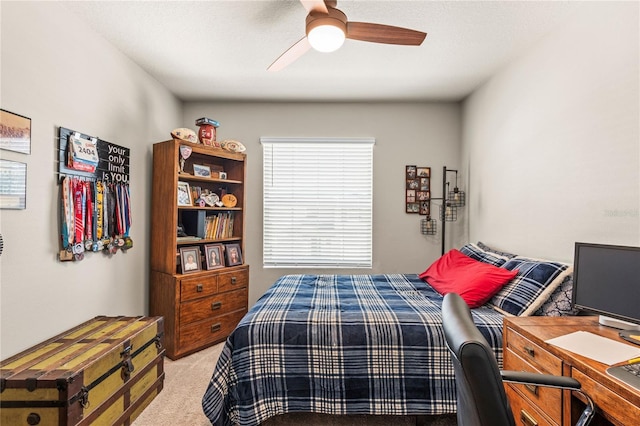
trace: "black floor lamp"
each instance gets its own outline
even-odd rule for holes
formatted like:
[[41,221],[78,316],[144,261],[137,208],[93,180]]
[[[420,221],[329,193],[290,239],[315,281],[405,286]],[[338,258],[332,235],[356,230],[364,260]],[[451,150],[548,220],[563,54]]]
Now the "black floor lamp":
[[[441,250],[443,255],[445,252],[445,242],[446,222],[452,222],[457,220],[457,211],[458,207],[463,207],[466,203],[466,196],[465,192],[460,190],[457,185],[458,170],[452,169],[448,169],[445,165],[443,168],[443,176],[442,197],[433,197],[428,201],[435,200],[443,200],[439,210],[439,216],[442,223]],[[421,221],[421,233],[428,235],[435,235],[437,232],[437,223],[429,216]],[[449,189],[450,183],[447,179],[447,173],[455,173],[455,184],[452,191]]]

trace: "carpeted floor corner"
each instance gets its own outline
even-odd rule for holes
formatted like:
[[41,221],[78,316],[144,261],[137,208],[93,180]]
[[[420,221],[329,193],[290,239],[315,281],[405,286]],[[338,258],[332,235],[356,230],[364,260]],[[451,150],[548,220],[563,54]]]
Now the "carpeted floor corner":
[[[222,343],[175,361],[165,358],[164,363],[165,378],[163,390],[131,425],[133,426],[210,426],[211,424],[202,411],[201,401],[224,343]],[[365,415],[337,416],[306,413],[293,413],[271,418],[261,425],[266,426],[386,426],[390,425],[399,426],[456,426],[455,415],[433,416],[369,416]]]

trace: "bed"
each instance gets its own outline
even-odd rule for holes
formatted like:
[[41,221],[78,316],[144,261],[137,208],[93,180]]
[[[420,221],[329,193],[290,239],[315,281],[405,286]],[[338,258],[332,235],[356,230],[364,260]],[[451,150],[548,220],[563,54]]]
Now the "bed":
[[[285,413],[306,412],[327,414],[432,415],[455,413],[456,399],[454,374],[443,336],[441,316],[442,295],[416,274],[345,275],[304,275],[285,275],[277,280],[249,311],[226,341],[202,401],[204,413],[214,425],[258,425],[270,417]],[[502,361],[502,320],[504,313],[491,304],[472,309],[474,321],[495,352],[500,365]]]

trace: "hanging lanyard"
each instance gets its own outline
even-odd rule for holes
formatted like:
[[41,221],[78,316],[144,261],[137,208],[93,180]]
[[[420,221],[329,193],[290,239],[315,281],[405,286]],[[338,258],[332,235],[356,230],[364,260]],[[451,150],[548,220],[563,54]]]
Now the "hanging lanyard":
[[85,220],[86,224],[85,229],[85,250],[92,250],[93,240],[93,213],[92,188],[93,186],[91,182],[87,181],[84,186],[85,186],[84,190],[86,194],[85,215]]
[[72,181],[69,177],[65,177],[62,182],[62,193],[61,197],[63,212],[62,239],[62,244],[64,249],[71,251],[73,243],[74,226],[73,203],[73,194]]
[[74,234],[74,241],[73,252],[77,260],[82,260],[83,258],[84,246],[82,242],[83,240],[84,229],[85,209],[86,209],[85,200],[86,195],[85,191],[86,189],[82,182],[77,179],[74,179],[73,187],[74,213],[74,221],[75,225]]

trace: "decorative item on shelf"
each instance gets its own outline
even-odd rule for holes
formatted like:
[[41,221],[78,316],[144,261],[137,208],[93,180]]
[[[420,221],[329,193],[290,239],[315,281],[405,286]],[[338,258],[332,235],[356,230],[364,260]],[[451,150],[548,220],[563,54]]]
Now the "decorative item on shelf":
[[235,207],[237,204],[237,198],[232,194],[225,194],[222,198],[221,200],[224,206],[224,207],[231,208]]
[[437,221],[429,216],[425,217],[427,218],[421,219],[420,224],[420,229],[422,234],[425,235],[435,235],[437,231]]
[[224,180],[228,179],[227,178],[227,173],[223,171],[219,172],[218,173],[218,178]]
[[222,140],[221,145],[222,149],[229,151],[238,153],[245,152],[246,148],[241,142],[233,140]]
[[211,192],[207,192],[209,193],[206,193],[201,196],[204,201],[206,205],[212,207],[217,206],[220,200],[219,196],[215,193]]
[[179,161],[180,165],[180,169],[179,172],[183,174],[185,173],[184,170],[185,161],[191,156],[192,152],[192,148],[189,146],[184,145],[180,145],[179,150],[180,157]]
[[203,117],[196,120],[195,123],[199,128],[198,137],[200,141],[203,145],[208,146],[219,148],[222,146],[217,141],[217,127],[219,127],[219,122],[209,118]]
[[178,206],[193,206],[192,195],[190,189],[189,184],[186,182],[179,181],[177,185],[177,202]]
[[180,247],[180,256],[183,274],[189,273],[196,272],[201,270],[200,255],[200,251],[199,247],[195,246],[188,247]]
[[223,257],[224,246],[221,244],[209,244],[204,246],[205,252],[206,266],[207,270],[221,268],[225,266],[224,255]]
[[194,176],[203,177],[211,177],[211,171],[209,166],[203,165],[193,164],[193,166]]
[[225,247],[226,258],[226,262],[227,266],[234,266],[243,264],[241,249],[239,244],[233,244],[227,244]]
[[196,134],[193,130],[186,128],[177,128],[171,131],[171,135],[174,139],[188,142],[196,144],[198,143],[198,140]]

